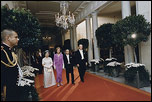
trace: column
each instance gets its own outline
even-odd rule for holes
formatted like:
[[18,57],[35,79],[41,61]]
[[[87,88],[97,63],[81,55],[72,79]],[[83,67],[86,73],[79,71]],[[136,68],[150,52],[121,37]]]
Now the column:
[[61,30],[62,38],[62,45],[64,45],[65,35],[65,34],[64,30]]
[[[132,62],[134,62],[133,51],[132,47],[130,45],[126,45],[124,48],[125,60],[125,64]],[[131,10],[130,1],[121,1],[122,11],[122,18],[123,20],[126,16],[130,16],[131,14]]]
[[77,40],[77,36],[76,29],[77,25],[74,25],[73,28],[73,36],[74,40],[73,38],[74,42],[74,51],[76,51],[78,47]]
[[90,64],[90,60],[94,59],[93,58],[93,52],[92,43],[91,34],[91,30],[90,17],[87,17],[86,20],[86,31],[87,39],[89,40],[88,53],[88,61]]
[[99,53],[99,49],[97,45],[97,40],[95,34],[96,30],[98,27],[97,14],[97,12],[93,12],[92,15],[92,26],[93,32],[94,46],[94,51],[95,59],[99,59],[100,57]]
[[73,40],[74,42],[73,37],[73,28],[71,26],[70,31],[70,40],[71,46],[71,50],[74,50],[74,47],[73,44],[74,46],[73,42],[74,44]]
[[[148,70],[150,75],[151,75],[151,35],[150,33],[149,40],[147,42],[143,42],[139,43],[139,55],[140,63],[142,63],[146,65],[146,69]],[[136,15],[140,14],[143,15],[144,15],[144,16],[148,23],[149,21],[151,24],[151,1],[136,1]],[[151,80],[151,77],[150,78]]]

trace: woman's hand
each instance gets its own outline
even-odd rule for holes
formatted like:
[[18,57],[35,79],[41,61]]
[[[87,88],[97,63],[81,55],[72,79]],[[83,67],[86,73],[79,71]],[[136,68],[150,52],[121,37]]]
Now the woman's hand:
[[54,68],[55,69],[56,69],[55,65]]
[[77,64],[77,67],[79,67],[79,64]]

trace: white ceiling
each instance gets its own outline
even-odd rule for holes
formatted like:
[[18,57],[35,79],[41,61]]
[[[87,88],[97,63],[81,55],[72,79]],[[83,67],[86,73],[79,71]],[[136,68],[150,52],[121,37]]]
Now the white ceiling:
[[[35,15],[38,18],[41,25],[44,26],[55,26],[55,14],[57,14],[60,10],[60,1],[16,1],[18,5],[17,6],[25,8],[30,9],[30,10],[34,16]],[[100,16],[101,15],[107,15],[112,14],[112,15],[116,13],[121,12],[121,1],[115,1],[100,11],[98,15]],[[69,3],[69,8],[70,12],[74,13],[75,16],[77,16],[79,11],[80,12],[91,2],[89,1],[68,1]],[[131,1],[131,7],[135,6],[135,1]]]
[[[116,13],[121,12],[121,1],[115,1],[100,11],[99,14],[100,15],[112,14]],[[135,1],[130,1],[131,8],[132,7],[136,6],[135,5]]]
[[[18,5],[19,7],[23,7],[29,9],[30,9],[30,10],[34,16],[35,15],[38,18],[41,25],[44,26],[54,26],[55,24],[55,14],[57,14],[60,10],[60,1],[18,1]],[[69,3],[69,8],[70,12],[74,13],[75,17],[82,9],[84,9],[90,1],[68,1]]]

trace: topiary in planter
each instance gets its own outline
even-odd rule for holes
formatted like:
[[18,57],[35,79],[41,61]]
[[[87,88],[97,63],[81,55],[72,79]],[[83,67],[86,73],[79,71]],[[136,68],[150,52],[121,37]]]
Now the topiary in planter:
[[[141,64],[129,63],[131,64],[128,64],[124,65],[128,68],[127,69],[124,74],[125,79],[125,83],[127,84],[138,88],[139,86],[139,88],[144,87],[146,87],[150,85],[149,74],[149,72],[145,69],[145,65]],[[137,72],[138,70],[138,75],[140,76],[138,76],[137,77]],[[139,83],[138,82],[138,77],[139,77]]]
[[113,25],[112,30],[112,31],[114,35],[114,42],[121,44],[123,46],[129,45],[132,46],[132,47],[134,51],[135,62],[137,63],[136,55],[135,51],[135,47],[141,42],[146,42],[148,39],[149,34],[150,36],[151,28],[151,24],[148,22],[146,20],[143,15],[139,15],[135,16],[129,16],[115,23],[117,24]]
[[117,59],[115,58],[107,58],[106,60],[105,58],[104,65],[104,72],[107,73],[109,72],[109,68],[107,66],[108,63],[115,61],[117,61]]
[[109,58],[113,57],[112,56],[113,49],[118,47],[118,45],[120,49],[121,46],[119,45],[120,44],[115,42],[115,37],[113,36],[115,36],[113,32],[112,31],[113,28],[112,28],[114,24],[110,23],[106,23],[106,24],[101,25],[96,31],[97,44],[99,48],[102,48],[100,49],[106,51],[107,48],[109,50],[108,54],[109,52]]
[[19,39],[20,39],[18,44],[18,48],[22,48],[23,50],[27,52],[31,52],[36,50],[41,47],[42,40],[40,26],[39,22],[37,18],[33,16],[29,10],[26,10],[23,8],[10,9],[6,6],[2,6],[1,9],[1,31],[5,29],[12,29],[18,33]]
[[78,41],[78,45],[81,44],[82,44],[84,49],[87,49],[89,44],[89,43],[88,39],[81,39]]
[[71,44],[70,39],[68,39],[64,41],[63,51],[64,50],[68,49],[71,50]]
[[109,63],[106,65],[106,67],[108,71],[109,76],[116,77],[118,77],[121,70],[121,66],[120,65],[122,64],[116,61],[113,61]]

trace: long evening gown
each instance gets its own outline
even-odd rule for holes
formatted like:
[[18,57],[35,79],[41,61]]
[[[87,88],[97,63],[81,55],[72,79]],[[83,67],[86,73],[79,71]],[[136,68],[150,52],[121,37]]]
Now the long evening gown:
[[[53,64],[52,58],[50,57],[46,58],[46,57],[42,59],[42,63],[44,66],[44,88],[47,88],[51,86],[56,85],[56,82],[53,70],[52,66]],[[52,71],[50,72],[47,70],[49,69],[45,67],[49,67]]]
[[55,80],[59,83],[62,82],[62,77],[63,63],[64,63],[63,58],[63,54],[60,54],[58,57],[58,54],[55,54],[54,57],[54,65],[56,68],[57,76],[57,80]]

